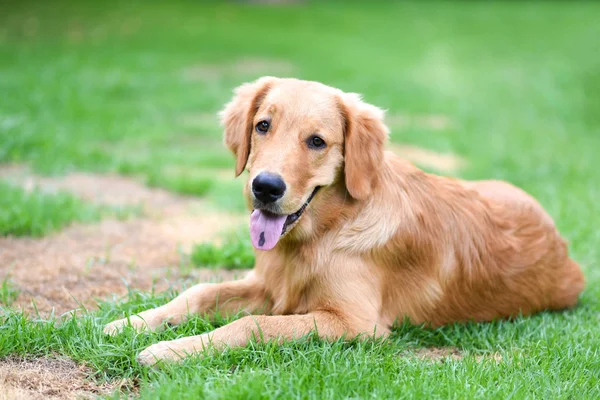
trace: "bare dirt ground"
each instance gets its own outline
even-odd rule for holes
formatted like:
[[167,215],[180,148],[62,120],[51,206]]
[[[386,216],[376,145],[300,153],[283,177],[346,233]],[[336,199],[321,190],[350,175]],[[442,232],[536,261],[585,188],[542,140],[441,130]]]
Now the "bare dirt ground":
[[390,127],[398,129],[405,129],[411,127],[425,129],[434,131],[448,129],[454,127],[455,125],[451,119],[444,115],[424,114],[420,115],[396,113],[390,113],[385,115],[385,121]]
[[[411,355],[422,360],[426,360],[434,362],[438,362],[442,363],[449,359],[452,360],[462,360],[464,356],[463,352],[459,349],[455,347],[431,347],[429,348],[419,348],[409,353],[405,353],[404,355],[409,356]],[[479,355],[475,357],[476,362],[481,362],[484,360],[492,360],[496,362],[501,362],[503,359],[499,353],[494,353],[489,355]]]
[[8,274],[21,292],[13,305],[32,312],[35,306],[42,314],[54,310],[59,315],[82,306],[94,306],[95,300],[127,293],[127,286],[147,290],[155,283],[158,290],[180,283],[184,276],[193,281],[214,281],[231,279],[244,273],[236,271],[179,268],[186,261],[184,254],[190,250],[193,244],[217,239],[220,231],[235,228],[246,221],[246,216],[227,214],[210,208],[204,201],[176,195],[160,189],[148,188],[128,178],[78,173],[57,178],[37,177],[18,167],[7,167],[0,170],[0,177],[29,188],[38,187],[46,191],[65,190],[88,201],[104,204],[127,206],[136,205],[142,208],[142,216],[124,220],[107,219],[95,224],[87,225],[75,224],[59,232],[43,238],[0,238],[0,279]]
[[17,357],[10,357],[0,361],[0,400],[49,399],[55,400],[66,399],[92,399],[98,396],[111,394],[125,382],[106,383],[101,385],[89,381],[90,371],[84,365],[80,365],[67,358],[45,358],[29,359]]
[[416,146],[399,144],[389,144],[387,148],[397,155],[420,166],[425,167],[432,168],[438,171],[448,173],[453,173],[458,171],[467,165],[466,161],[457,155],[450,153],[443,153],[437,152]]

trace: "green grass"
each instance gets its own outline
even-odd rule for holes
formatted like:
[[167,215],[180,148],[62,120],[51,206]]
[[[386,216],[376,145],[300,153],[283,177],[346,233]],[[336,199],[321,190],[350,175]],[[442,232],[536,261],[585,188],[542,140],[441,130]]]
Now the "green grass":
[[38,190],[28,192],[18,187],[0,182],[0,235],[25,236],[41,236],[60,229],[75,221],[88,222],[97,221],[101,215],[100,210],[96,207],[89,205],[66,193],[44,193]]
[[189,195],[198,195],[196,196],[204,195],[209,192],[215,181],[207,177],[200,177],[188,174],[184,172],[172,177],[166,177],[162,172],[153,172],[148,175],[146,182],[147,186],[154,186],[163,187],[169,190]]
[[133,206],[106,206],[89,204],[65,192],[46,193],[38,189],[27,191],[11,184],[0,181],[0,236],[28,236],[39,237],[59,230],[76,221],[86,223],[95,222],[104,216],[111,216],[120,219],[124,219],[141,212],[140,208]]
[[[272,60],[262,71],[322,81],[345,90],[363,93],[366,100],[396,113],[411,115],[444,115],[453,123],[440,130],[419,126],[392,126],[391,140],[459,154],[469,162],[461,177],[505,179],[519,185],[539,199],[571,243],[571,252],[584,268],[588,282],[579,307],[566,313],[547,313],[510,322],[447,327],[432,331],[402,324],[389,341],[358,343],[299,341],[283,345],[255,344],[208,358],[188,360],[185,364],[151,371],[137,365],[133,357],[143,347],[158,340],[207,331],[214,326],[199,317],[165,334],[102,336],[101,325],[117,317],[121,310],[129,313],[163,303],[169,295],[132,294],[123,304],[106,303],[98,310],[64,321],[30,320],[6,308],[0,330],[0,356],[64,354],[91,365],[98,379],[132,378],[141,386],[141,398],[368,398],[599,398],[599,355],[600,275],[597,267],[600,256],[600,170],[597,166],[600,134],[600,3],[584,2],[343,3],[322,2],[287,7],[245,6],[236,3],[170,2],[66,2],[10,3],[0,19],[0,162],[26,163],[38,173],[59,174],[74,170],[127,173],[169,189],[205,196],[220,207],[242,209],[240,184],[223,184],[201,171],[232,167],[232,158],[222,146],[215,112],[230,98],[232,87],[263,74],[254,67],[235,67],[239,60]],[[467,354],[465,359],[434,363],[405,356],[407,349],[426,346],[456,346]],[[503,361],[476,363],[475,355],[501,353]],[[202,249],[205,259],[215,260],[225,256],[216,249]],[[14,222],[9,218],[0,223],[3,231]]]
[[[545,313],[528,318],[484,324],[454,325],[435,330],[428,330],[405,323],[399,324],[388,341],[324,342],[312,336],[279,346],[273,343],[252,343],[245,348],[228,350],[205,358],[192,358],[180,365],[166,365],[152,370],[135,363],[136,354],[151,343],[209,331],[232,320],[220,317],[213,324],[198,315],[181,326],[161,333],[137,334],[129,330],[114,338],[101,334],[101,325],[120,316],[120,310],[132,313],[163,303],[175,293],[156,295],[133,292],[120,303],[102,303],[98,311],[75,318],[40,320],[31,320],[18,313],[5,312],[0,329],[0,355],[48,356],[63,354],[88,365],[96,372],[95,380],[130,378],[140,384],[140,398],[234,398],[263,397],[362,398],[374,396],[378,398],[431,397],[454,398],[533,398],[595,398],[598,394],[597,377],[600,361],[596,353],[600,341],[598,335],[580,322],[589,319],[597,320],[597,310],[584,304],[571,313]],[[457,347],[463,354],[461,361],[448,358],[441,361],[422,360],[412,354],[417,348],[434,347]]]
[[224,235],[222,243],[216,244],[208,242],[195,245],[192,251],[190,258],[191,262],[196,266],[232,269],[248,269],[253,267],[255,260],[253,248],[249,239],[249,233],[248,229],[243,229]]
[[20,291],[10,279],[10,276],[6,276],[3,280],[0,286],[0,305],[5,306],[10,306],[16,299],[19,295]]

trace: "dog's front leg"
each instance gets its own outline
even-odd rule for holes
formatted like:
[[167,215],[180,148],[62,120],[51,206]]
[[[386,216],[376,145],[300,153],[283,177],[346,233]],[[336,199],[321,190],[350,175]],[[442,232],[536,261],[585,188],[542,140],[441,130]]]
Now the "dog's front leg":
[[341,317],[336,313],[325,311],[320,311],[301,315],[273,316],[247,316],[206,334],[158,343],[147,348],[139,354],[138,359],[140,363],[150,365],[162,360],[178,360],[190,355],[209,349],[221,350],[226,347],[234,347],[245,346],[250,338],[254,337],[260,341],[276,340],[280,342],[304,336],[312,331],[316,331],[321,338],[336,339],[344,336],[352,338],[362,334],[366,337],[387,335],[390,331],[379,326],[374,322],[359,321],[349,322],[349,319]]
[[270,306],[263,285],[257,280],[251,276],[246,279],[216,284],[206,283],[197,285],[187,290],[168,303],[160,307],[142,312],[133,316],[115,321],[105,326],[104,332],[108,334],[116,334],[126,326],[130,325],[139,331],[148,329],[153,330],[163,327],[165,323],[176,325],[182,323],[190,314],[211,314],[217,311],[224,314],[233,314],[241,311],[252,314],[257,312],[266,313],[270,311]]

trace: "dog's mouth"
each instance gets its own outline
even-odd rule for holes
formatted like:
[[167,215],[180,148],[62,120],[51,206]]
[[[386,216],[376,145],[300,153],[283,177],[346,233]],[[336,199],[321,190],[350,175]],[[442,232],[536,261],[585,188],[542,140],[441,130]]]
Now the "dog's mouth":
[[255,248],[261,250],[271,250],[283,236],[293,228],[298,222],[306,208],[320,187],[316,187],[307,200],[297,212],[287,215],[279,215],[266,210],[258,209],[253,210],[250,220],[250,234],[252,243]]

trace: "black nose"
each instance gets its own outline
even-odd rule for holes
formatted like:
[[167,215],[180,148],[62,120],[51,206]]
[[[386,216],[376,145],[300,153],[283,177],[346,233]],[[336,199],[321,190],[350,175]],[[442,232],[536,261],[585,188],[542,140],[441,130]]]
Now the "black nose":
[[268,173],[261,173],[255,177],[252,183],[252,190],[256,198],[266,204],[274,202],[282,197],[286,189],[285,183],[279,175]]

